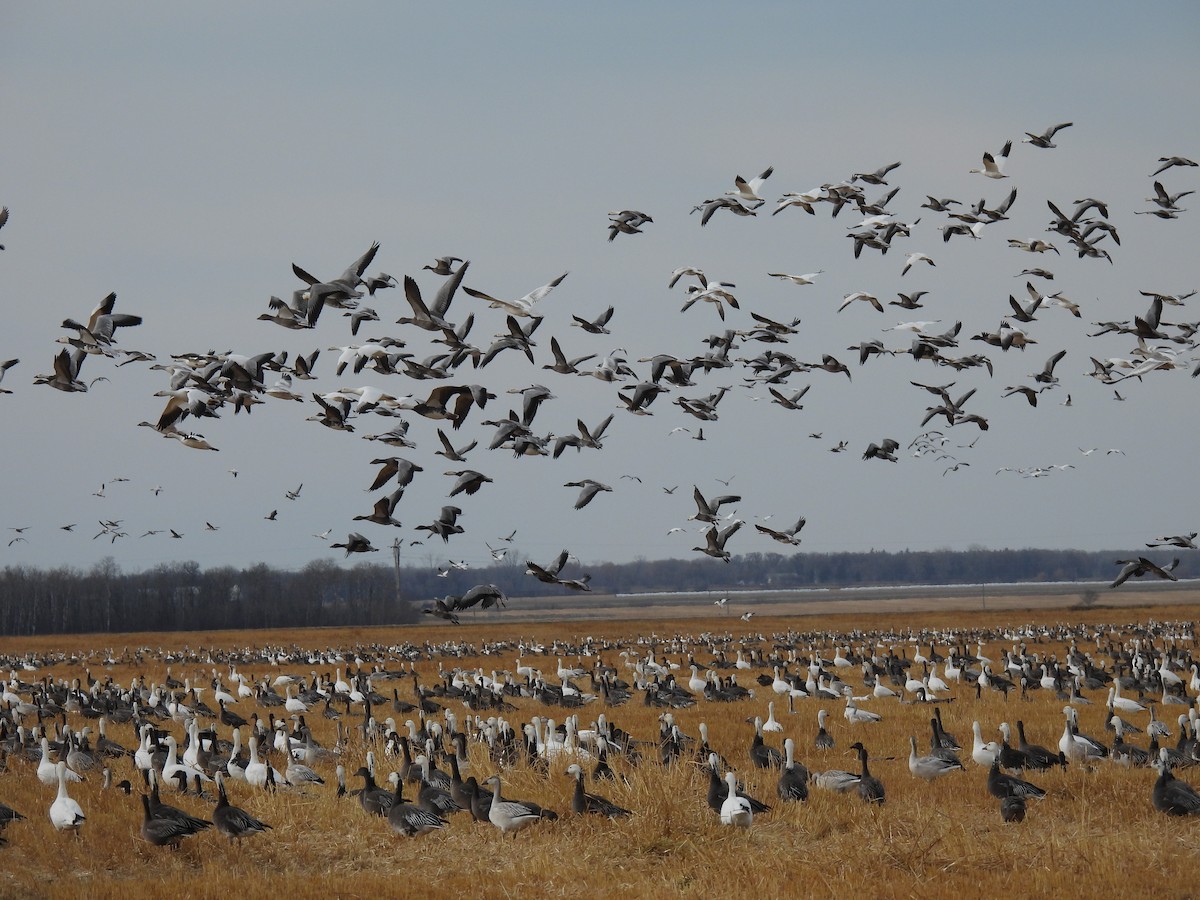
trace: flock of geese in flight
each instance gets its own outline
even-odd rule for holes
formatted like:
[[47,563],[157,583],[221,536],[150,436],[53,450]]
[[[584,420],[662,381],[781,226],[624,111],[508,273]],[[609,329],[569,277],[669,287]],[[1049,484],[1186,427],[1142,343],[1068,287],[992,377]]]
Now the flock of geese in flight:
[[[1154,621],[1123,625],[1068,625],[910,632],[696,634],[534,643],[522,640],[357,646],[353,648],[134,649],[6,658],[0,725],[4,778],[38,779],[45,785],[45,813],[59,832],[88,833],[88,812],[70,792],[83,779],[104,779],[90,803],[126,803],[135,790],[141,797],[140,836],[152,845],[173,846],[210,828],[232,841],[269,834],[273,827],[233,801],[265,792],[335,793],[402,836],[415,837],[474,820],[506,834],[551,824],[567,813],[502,790],[516,773],[571,781],[570,814],[619,821],[648,813],[637,806],[666,771],[693,772],[691,802],[723,826],[750,827],[777,804],[806,803],[812,790],[850,795],[876,807],[888,802],[881,763],[894,759],[872,734],[884,718],[904,717],[914,730],[905,741],[907,776],[922,782],[961,778],[965,790],[991,794],[1005,822],[1022,822],[1031,802],[1082,803],[1087,791],[1043,788],[1035,782],[1051,769],[1087,774],[1111,765],[1130,769],[1129,783],[1156,809],[1173,816],[1200,816],[1200,793],[1172,773],[1200,765],[1200,675],[1191,623]],[[1028,735],[1024,719],[1045,703],[1062,709],[1061,736],[1042,745]],[[738,739],[712,742],[705,719],[721,707],[749,714]],[[160,680],[92,678],[91,666],[159,667],[170,659]],[[656,710],[658,733],[631,734],[620,724],[625,703]],[[989,723],[989,741],[972,703],[999,695],[1016,723]],[[311,722],[335,719],[337,742],[319,744]],[[33,815],[0,803],[0,831]],[[857,756],[858,769],[824,768],[847,750]],[[496,669],[460,662],[471,657],[494,662]],[[829,708],[841,706],[843,723],[830,719]]]
[[[787,321],[743,308],[738,287],[687,264],[663,274],[670,291],[682,291],[681,314],[707,309],[718,326],[700,348],[631,358],[623,348],[579,353],[562,332],[549,337],[539,331],[558,293],[571,287],[565,272],[520,295],[487,283],[487,267],[449,254],[422,267],[437,282],[431,292],[412,277],[371,271],[381,248],[377,242],[334,276],[291,265],[299,284],[285,297],[272,297],[259,319],[302,336],[315,335],[335,313],[350,328],[349,342],[293,356],[285,351],[155,353],[121,347],[144,319],[118,309],[116,292],[108,293],[83,321],[66,317],[49,372],[33,377],[34,385],[83,394],[133,363],[163,374],[158,413],[140,422],[153,435],[184,448],[211,453],[221,449],[200,430],[223,415],[251,414],[260,403],[294,404],[313,424],[383,445],[364,484],[373,497],[364,512],[345,525],[346,538],[328,544],[350,555],[376,551],[382,535],[405,534],[407,546],[437,537],[445,544],[468,530],[472,503],[486,503],[495,479],[487,473],[486,451],[554,461],[566,453],[593,460],[625,416],[684,415],[696,423],[669,429],[702,441],[721,418],[723,402],[746,391],[792,414],[825,374],[853,380],[854,368],[903,355],[929,373],[909,380],[926,405],[914,415],[915,438],[881,435],[858,450],[863,461],[897,464],[906,453],[938,461],[944,477],[965,472],[972,465],[967,453],[991,426],[978,401],[985,387],[956,385],[971,372],[994,373],[994,356],[1037,346],[1037,324],[1043,317],[1065,315],[1084,321],[1083,304],[1070,298],[1044,260],[1074,257],[1091,265],[1114,265],[1122,242],[1106,201],[1090,196],[1073,202],[1046,197],[1044,235],[1005,236],[1024,287],[992,311],[995,323],[969,336],[961,321],[911,320],[881,329],[899,344],[864,338],[846,363],[831,351],[797,357],[787,349],[803,333],[799,316]],[[997,240],[1019,199],[1017,187],[974,203],[929,194],[920,208],[941,222],[904,221],[892,210],[900,161],[779,197],[769,214],[851,219],[844,229],[853,257],[899,251],[899,279],[927,278],[961,242]],[[1171,293],[1156,285],[1142,291],[1144,308],[1125,320],[1095,322],[1088,339],[1115,336],[1129,347],[1123,357],[1096,350],[1087,374],[1122,398],[1122,385],[1185,370],[1200,374],[1193,352],[1200,323],[1181,317],[1192,291]],[[737,493],[706,499],[709,489],[697,481],[692,490],[697,509],[670,531],[700,530],[693,551],[728,562],[743,524]],[[713,227],[718,216],[755,217],[767,210],[771,166],[754,178],[734,178],[734,188],[695,205],[699,227]],[[1066,395],[1063,369],[1077,358],[1074,349],[1051,349],[1022,383],[1005,386],[998,395],[1039,407],[1051,391]],[[543,427],[556,384],[567,378],[595,381],[611,412]],[[1142,215],[1172,221],[1187,211],[1178,204],[1191,193],[1167,183],[1198,164],[1178,156],[1160,158]],[[931,291],[911,289],[890,299],[865,289],[844,294],[834,316],[926,309]],[[566,481],[576,510],[606,504],[605,495],[638,488],[641,478],[627,474],[628,485],[591,476]],[[608,241],[646,240],[656,224],[650,214],[628,209],[609,213]],[[573,297],[570,326],[585,336],[608,338],[627,311],[582,312]],[[446,478],[445,504],[437,511],[400,505],[413,479]],[[142,527],[102,516],[94,539],[187,535],[183,527]],[[1014,181],[1010,140],[970,171],[1005,187]],[[512,384],[487,377],[499,356],[528,363],[529,381]],[[792,511],[793,528],[756,527],[756,534],[787,547],[798,546],[805,517]],[[1142,574],[1175,579],[1174,568],[1139,559],[1125,561],[1116,583]],[[1034,479],[1065,473],[1095,451],[1082,448],[1076,463],[998,469]],[[1021,143],[1040,150],[1054,150],[1071,121],[1028,134]],[[824,269],[805,273],[767,272],[805,292],[819,292]],[[314,390],[320,354],[336,354],[331,369],[340,386]],[[28,524],[9,525],[10,548],[34,537]],[[929,253],[907,249],[916,238],[939,240]],[[404,316],[385,309],[393,292],[402,298]],[[588,590],[587,576],[563,579],[574,589]],[[368,372],[378,383],[344,384]],[[20,362],[0,362],[0,380]],[[288,502],[300,500],[299,486],[285,495]],[[223,527],[212,514],[204,530]],[[670,502],[678,485],[661,487]],[[279,507],[261,517],[279,522]],[[841,439],[829,451],[850,451]],[[314,536],[329,541],[332,527]],[[471,440],[457,437],[470,425]]]

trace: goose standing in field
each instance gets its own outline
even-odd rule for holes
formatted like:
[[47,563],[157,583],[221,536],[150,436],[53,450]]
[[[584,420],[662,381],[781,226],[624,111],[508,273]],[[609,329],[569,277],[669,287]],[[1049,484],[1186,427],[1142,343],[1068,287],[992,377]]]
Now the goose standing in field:
[[862,742],[856,742],[850,747],[858,752],[861,769],[857,786],[857,791],[860,797],[868,803],[883,804],[885,800],[885,791],[882,782],[877,778],[871,775],[868,768],[868,753]]
[[[720,756],[714,752],[710,752],[708,758],[708,766],[710,779],[707,795],[707,802],[710,808],[719,813],[727,794],[723,780],[718,773],[721,762]],[[771,807],[759,800],[741,793],[741,797],[749,802],[753,812],[761,813],[770,811]],[[745,790],[739,786],[739,791]]]
[[1046,792],[1032,783],[1000,771],[1000,763],[998,758],[993,761],[989,770],[987,785],[988,791],[995,797],[1002,799],[1009,797],[1032,798],[1043,798]]
[[1089,736],[1080,734],[1078,729],[1075,709],[1068,705],[1063,708],[1065,719],[1064,730],[1059,742],[1059,749],[1067,759],[1078,762],[1108,757],[1108,748]]
[[794,742],[792,738],[787,738],[784,743],[785,762],[778,781],[777,788],[778,797],[785,801],[805,801],[808,796],[808,788],[809,772],[803,764],[794,761]]
[[1171,773],[1167,749],[1163,748],[1154,766],[1161,771],[1152,789],[1151,802],[1157,810],[1175,816],[1200,815],[1200,794],[1190,785],[1185,782],[1175,779]]
[[71,830],[78,834],[80,826],[85,822],[86,818],[80,805],[67,794],[67,766],[65,761],[59,761],[56,765],[58,788],[57,796],[51,805],[49,811],[49,818],[57,831]]
[[736,775],[730,770],[725,777],[728,793],[719,810],[719,820],[721,824],[742,827],[749,827],[753,821],[754,812],[749,799],[738,795],[737,790]]
[[915,777],[930,781],[956,770],[961,771],[963,767],[960,762],[936,755],[919,756],[917,752],[917,742],[915,737],[910,736],[910,751],[908,762],[910,773]]
[[538,804],[526,801],[505,800],[501,794],[501,780],[499,775],[493,775],[484,781],[484,785],[492,785],[492,800],[488,814],[488,820],[503,833],[515,833],[537,822],[542,818],[558,818],[551,810],[544,810]]
[[148,804],[150,817],[158,819],[172,819],[181,823],[187,829],[186,833],[190,834],[210,827],[212,822],[196,817],[177,807],[162,802],[160,798],[160,791],[157,773],[151,772],[149,793],[145,798]]
[[1053,753],[1045,747],[1027,742],[1025,732],[1023,720],[1017,720],[1017,726],[1019,739],[1018,748],[1025,756],[1026,768],[1037,770],[1045,770],[1057,765],[1064,765],[1065,761],[1063,755]]
[[177,754],[177,742],[173,735],[168,735],[166,739],[167,747],[167,756],[162,769],[162,777],[165,782],[176,778],[178,772],[184,772],[188,780],[197,775],[204,781],[212,781],[208,775],[197,767],[188,765],[179,760]]
[[242,809],[229,804],[223,777],[218,771],[216,778],[218,789],[218,799],[212,815],[212,822],[218,832],[229,838],[231,843],[236,839],[245,838],[272,828],[270,825],[257,819]]
[[[37,770],[37,777],[44,785],[55,785],[59,779],[57,764],[50,759],[49,739],[44,736],[40,739],[41,755]],[[68,781],[77,782],[84,780],[81,775],[68,767],[63,761],[65,776]]]
[[193,817],[184,818],[154,815],[150,797],[144,793],[141,797],[143,808],[143,819],[141,825],[141,836],[148,842],[156,846],[171,846],[177,849],[183,838],[195,834],[213,824]]
[[406,802],[403,797],[403,779],[397,778],[392,803],[386,814],[389,825],[394,832],[406,837],[415,837],[445,828],[448,821],[422,805]]
[[782,725],[775,719],[774,712],[774,705],[773,701],[768,701],[768,716],[762,725],[762,731],[767,732],[781,732],[784,730]]
[[[7,805],[0,802],[0,834],[4,831],[11,822],[22,820],[27,818]],[[0,847],[8,843],[6,838],[0,837]]]
[[754,721],[755,733],[749,752],[750,760],[756,768],[779,768],[783,762],[783,756],[778,749],[765,744],[763,738],[762,717],[756,717]]
[[827,718],[827,714],[826,710],[822,709],[818,711],[818,732],[814,741],[814,744],[817,749],[823,750],[832,749],[835,745],[835,740],[827,731],[825,725]]
[[394,800],[393,792],[377,786],[371,769],[366,766],[362,766],[353,774],[364,779],[364,784],[358,793],[358,800],[363,810],[370,815],[386,815]]
[[860,709],[857,705],[853,697],[846,697],[846,706],[844,710],[844,716],[850,724],[874,723],[882,720],[882,715],[868,710]]
[[989,767],[998,760],[1000,747],[994,742],[984,743],[980,724],[977,720],[972,723],[973,737],[972,760],[980,766]]
[[1026,813],[1026,802],[1024,798],[1019,796],[1007,796],[1002,799],[1000,805],[1001,816],[1004,822],[1009,823],[1019,823],[1024,820]]
[[568,767],[565,774],[574,777],[575,785],[571,803],[572,812],[578,815],[591,814],[605,816],[611,819],[622,818],[632,815],[630,810],[625,809],[605,798],[586,792],[584,788],[584,773],[581,767],[576,762]]

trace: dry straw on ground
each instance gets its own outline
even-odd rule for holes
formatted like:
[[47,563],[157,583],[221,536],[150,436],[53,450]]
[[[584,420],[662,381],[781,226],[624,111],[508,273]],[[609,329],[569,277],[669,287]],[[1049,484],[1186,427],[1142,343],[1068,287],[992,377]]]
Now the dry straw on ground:
[[[1020,825],[1006,825],[985,786],[986,772],[970,761],[971,721],[979,720],[987,740],[999,740],[998,723],[1024,720],[1030,740],[1054,748],[1063,729],[1062,701],[1037,690],[1026,700],[960,685],[941,709],[947,728],[965,745],[964,770],[932,783],[915,780],[907,770],[908,737],[928,748],[932,706],[875,700],[862,704],[884,715],[880,724],[848,726],[838,701],[797,700],[794,711],[751,678],[767,669],[739,674],[756,698],[729,704],[704,702],[672,713],[685,734],[696,736],[700,721],[753,795],[774,805],[747,830],[722,827],[705,802],[707,774],[691,765],[659,766],[655,746],[662,710],[642,704],[640,692],[625,706],[604,710],[598,701],[579,710],[584,726],[602,712],[632,735],[652,743],[641,766],[613,760],[628,784],[588,785],[636,814],[618,822],[569,815],[568,759],[552,761],[548,777],[525,765],[504,772],[505,796],[534,799],[562,814],[509,838],[458,813],[444,831],[413,840],[398,838],[381,819],[368,818],[353,799],[334,796],[332,766],[320,767],[328,783],[308,791],[266,793],[231,782],[231,800],[275,827],[233,848],[213,830],[186,840],[178,852],[151,846],[140,838],[139,780],[130,759],[113,763],[113,781],[134,780],[134,796],[102,790],[98,774],[70,789],[89,817],[79,838],[54,833],[46,813],[55,791],[36,780],[33,764],[11,755],[0,778],[0,799],[29,817],[7,828],[8,845],[0,851],[0,897],[76,896],[138,898],[176,895],[304,898],[406,896],[532,897],[553,896],[707,897],[731,893],[761,896],[1081,896],[1131,890],[1142,896],[1183,896],[1192,890],[1200,821],[1168,818],[1150,806],[1153,771],[1104,763],[1026,775],[1049,792]],[[364,664],[396,669],[401,663],[376,649],[410,643],[512,641],[498,655],[438,657],[416,663],[423,684],[438,683],[438,669],[514,670],[517,643],[658,637],[653,650],[686,668],[686,657],[667,638],[705,633],[746,638],[767,653],[784,632],[888,632],[888,644],[911,657],[919,645],[903,639],[921,628],[988,629],[983,650],[995,660],[1018,641],[1044,658],[1064,659],[1065,643],[1006,633],[1023,624],[1106,623],[1099,640],[1134,638],[1129,623],[1191,618],[1197,607],[1164,608],[919,613],[791,618],[772,617],[570,623],[507,623],[501,618],[480,626],[0,639],[0,653],[63,651],[76,657],[17,677],[61,679],[165,680],[168,649],[172,675],[208,685],[214,671],[227,676],[218,648],[282,647],[345,653],[346,662],[316,656],[285,665],[241,663],[238,669],[252,677],[333,672],[363,653]],[[765,715],[772,698],[785,732],[766,736],[773,747],[792,736],[799,760],[813,770],[856,768],[849,744],[862,740],[888,792],[882,807],[813,789],[806,804],[782,804],[775,796],[776,773],[750,767],[751,718]],[[1112,741],[1103,727],[1103,696],[1081,711],[1082,730]],[[836,748],[820,752],[813,747],[818,708],[828,709]],[[519,698],[514,723],[545,714],[561,721],[568,712]],[[368,748],[354,731],[343,758],[349,773],[362,764]],[[211,803],[168,792],[164,799],[201,816],[211,814]],[[319,742],[335,743],[334,724],[315,713],[307,718]],[[468,749],[477,777],[496,771],[482,745]],[[381,692],[412,700],[412,681],[378,683]],[[1095,631],[1079,630],[1079,648],[1096,654]],[[109,733],[130,748],[137,743],[128,725]],[[525,660],[553,672],[554,659],[525,652]],[[861,694],[862,672],[854,667],[844,677]],[[620,669],[624,659],[614,648],[600,655]],[[701,664],[713,659],[702,642],[693,651]],[[67,722],[77,730],[89,722],[72,713]],[[395,766],[375,747],[384,773]],[[238,710],[248,718],[255,706],[245,699]],[[818,648],[828,660],[835,650],[828,643]],[[461,721],[470,712],[451,702]],[[1146,714],[1126,716],[1144,725]]]

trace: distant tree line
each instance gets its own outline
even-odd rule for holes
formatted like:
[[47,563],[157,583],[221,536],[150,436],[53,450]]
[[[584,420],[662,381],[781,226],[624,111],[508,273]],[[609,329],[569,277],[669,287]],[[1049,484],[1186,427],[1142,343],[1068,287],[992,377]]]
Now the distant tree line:
[[[242,569],[219,567],[202,570],[196,562],[166,563],[138,573],[123,573],[111,557],[87,570],[9,566],[0,571],[0,633],[21,635],[84,632],[151,631],[399,624],[419,620],[422,608],[437,597],[461,593],[478,583],[494,583],[511,596],[559,596],[564,588],[543,584],[525,574],[524,562],[506,559],[487,567],[453,570],[441,576],[425,567],[396,569],[388,565],[366,564],[344,567],[328,560],[315,560],[298,571],[277,570],[262,564]],[[707,558],[606,563],[587,568],[594,592],[607,594],[665,591],[688,592],[767,589],[774,590],[884,585],[1104,581],[1116,576],[1113,561],[1125,553],[1060,550],[971,550],[963,551],[745,554],[725,563]],[[586,570],[570,561],[563,574],[576,578]],[[1146,553],[1157,562],[1169,562],[1169,552]]]

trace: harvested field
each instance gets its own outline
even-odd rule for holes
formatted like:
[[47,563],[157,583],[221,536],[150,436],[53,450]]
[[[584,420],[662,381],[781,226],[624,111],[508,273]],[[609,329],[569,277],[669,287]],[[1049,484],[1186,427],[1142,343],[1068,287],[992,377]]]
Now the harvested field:
[[[913,778],[907,765],[909,735],[928,753],[932,705],[877,698],[859,704],[884,716],[877,724],[849,725],[840,699],[788,699],[754,680],[774,668],[763,663],[750,670],[717,670],[755,691],[751,699],[664,709],[645,704],[638,689],[626,705],[607,707],[599,699],[576,710],[583,729],[600,714],[644,744],[639,765],[614,755],[610,762],[626,781],[587,785],[635,814],[623,821],[571,815],[567,755],[552,759],[547,775],[528,762],[498,768],[480,741],[467,744],[472,773],[480,779],[500,770],[506,796],[533,800],[561,814],[510,837],[459,812],[441,832],[406,840],[334,790],[333,764],[315,766],[328,782],[300,792],[284,786],[272,794],[231,780],[230,800],[274,827],[236,847],[210,830],[185,840],[177,852],[147,844],[139,835],[141,779],[131,758],[110,760],[113,781],[131,780],[134,796],[102,788],[98,770],[69,790],[88,816],[78,838],[54,832],[46,813],[56,790],[37,781],[35,764],[10,751],[0,781],[0,799],[29,818],[7,828],[0,892],[5,897],[61,896],[63,889],[96,897],[218,896],[289,897],[445,895],[707,897],[740,885],[760,896],[818,896],[849,892],[875,896],[1031,895],[1084,896],[1111,884],[1136,884],[1138,894],[1186,895],[1200,822],[1163,816],[1149,802],[1155,771],[1102,761],[1023,775],[1046,790],[1022,824],[1006,825],[986,787],[986,771],[971,761],[971,725],[979,720],[986,740],[999,740],[998,723],[1023,721],[1030,740],[1054,749],[1064,728],[1063,702],[1047,690],[1001,692],[957,684],[939,707],[947,729],[964,744],[963,770],[930,783]],[[262,632],[0,638],[0,649],[22,681],[129,683],[163,684],[169,676],[204,688],[200,698],[214,707],[213,676],[229,687],[231,664],[252,683],[271,683],[281,674],[335,678],[355,669],[407,671],[410,657],[422,686],[435,689],[450,672],[515,672],[518,656],[557,684],[555,646],[566,665],[604,663],[632,682],[627,662],[652,656],[687,686],[689,653],[699,665],[757,650],[803,676],[810,651],[831,662],[837,649],[912,657],[931,648],[913,636],[934,635],[936,652],[983,650],[1000,672],[1004,653],[1015,646],[1041,661],[1065,663],[1070,642],[1111,670],[1114,652],[1136,639],[1189,660],[1194,653],[1191,626],[1147,624],[1191,621],[1200,607],[1195,596],[1174,604],[1152,591],[1156,605],[1138,605],[1134,593],[1119,595],[1128,606],[1069,609],[1048,598],[987,596],[989,610],[964,611],[913,598],[842,601],[822,612],[805,603],[805,615],[771,616],[771,604],[756,605],[750,623],[733,614],[664,619],[652,604],[636,619],[525,623],[503,612],[476,625]],[[777,771],[752,767],[748,754],[755,716],[766,717],[770,701],[784,730],[764,735],[772,748],[793,737],[799,761],[813,771],[858,768],[849,745],[861,739],[888,794],[882,807],[812,788],[807,803],[782,803],[776,796]],[[721,826],[705,801],[708,773],[691,762],[693,744],[673,766],[659,763],[658,734],[665,713],[692,739],[706,723],[711,744],[746,783],[746,792],[774,806],[745,830]],[[402,761],[362,736],[363,707],[351,703],[341,763],[353,773],[374,750],[381,780]],[[562,721],[573,711],[529,697],[510,697],[505,719],[518,725],[540,715]],[[1080,707],[1080,729],[1111,745],[1103,720],[1104,691],[1083,690],[1094,704]],[[316,707],[305,716],[316,741],[330,748],[337,740],[336,725]],[[414,679],[372,680],[381,695],[414,701]],[[167,791],[163,799],[199,816],[211,816],[212,802]],[[815,749],[817,709],[827,709],[834,749]],[[459,699],[433,697],[465,728],[472,713]],[[860,666],[835,670],[856,695],[866,695]],[[245,699],[235,706],[244,717],[287,714]],[[402,733],[407,717],[385,703],[372,710],[380,726],[391,716]],[[108,735],[130,748],[137,745],[132,726],[113,724]],[[75,732],[97,721],[74,710],[64,720]],[[158,724],[184,742],[184,725],[168,718]],[[1177,738],[1176,706],[1158,712]],[[1145,727],[1148,713],[1124,713],[1125,718]],[[17,669],[20,656],[36,660],[37,670]],[[283,770],[284,754],[271,752],[271,762]],[[574,680],[585,693],[593,689],[585,676]]]

